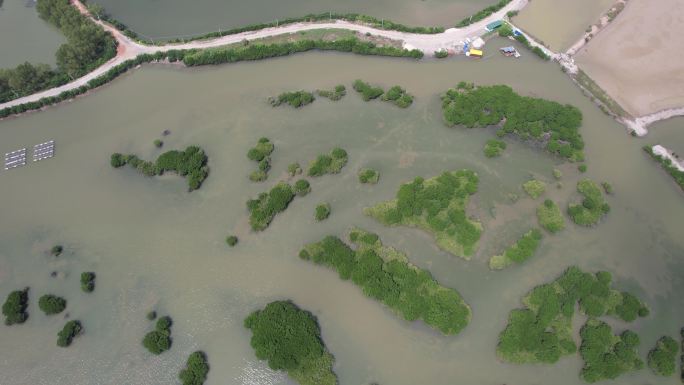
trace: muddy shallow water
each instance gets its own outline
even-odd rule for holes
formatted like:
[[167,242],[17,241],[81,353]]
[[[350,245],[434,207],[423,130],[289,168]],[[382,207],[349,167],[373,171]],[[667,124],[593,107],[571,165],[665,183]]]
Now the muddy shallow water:
[[[211,367],[207,384],[293,384],[283,375],[271,371],[254,357],[242,320],[248,313],[275,299],[289,298],[318,317],[325,342],[336,358],[335,370],[342,384],[547,384],[551,375],[557,385],[579,384],[580,357],[564,357],[557,365],[509,365],[496,360],[495,345],[509,313],[532,286],[552,280],[570,264],[612,271],[617,288],[634,292],[651,306],[651,315],[628,326],[642,335],[641,358],[662,334],[677,336],[684,314],[680,293],[684,290],[684,196],[640,149],[648,139],[634,139],[590,103],[555,66],[526,55],[516,61],[493,53],[480,61],[452,60],[419,62],[328,53],[311,53],[273,60],[193,69],[146,65],[86,97],[37,113],[0,122],[0,151],[6,152],[54,138],[57,157],[0,174],[0,295],[30,285],[30,318],[24,326],[0,327],[0,369],[5,384],[173,384],[190,351],[206,350]],[[587,230],[571,224],[557,236],[545,235],[540,251],[528,263],[499,272],[488,271],[487,260],[535,224],[534,208],[543,201],[524,198],[520,185],[533,175],[550,183],[546,196],[566,205],[580,176],[575,165],[566,164],[510,137],[502,158],[486,159],[481,149],[493,130],[444,127],[438,95],[461,80],[487,84],[508,83],[520,93],[577,105],[584,113],[583,133],[591,179],[611,181],[617,193],[608,199],[613,210],[597,228]],[[301,246],[330,234],[341,235],[353,224],[377,232],[385,243],[406,252],[413,263],[430,270],[441,283],[457,289],[474,310],[471,324],[458,336],[444,337],[421,324],[403,321],[331,271],[297,259]],[[480,189],[472,201],[470,213],[484,223],[485,229],[478,254],[468,262],[440,251],[427,234],[409,228],[387,228],[362,215],[362,208],[393,197],[401,182],[458,168],[471,168],[480,175]],[[348,150],[350,161],[341,174],[312,179],[312,194],[297,199],[262,233],[249,232],[245,201],[273,185],[292,161],[306,162],[338,145]],[[160,152],[151,144],[167,128],[164,150],[198,144],[208,152],[211,175],[200,190],[187,194],[185,181],[173,176],[148,179],[129,169],[111,169],[108,156],[113,152],[135,153],[150,159]],[[55,346],[56,334],[65,322],[62,315],[47,317],[38,312],[37,297],[48,292],[66,297],[70,318],[82,320],[86,332],[67,350]],[[299,110],[269,107],[265,99],[284,90],[330,88],[339,82],[347,85],[349,94],[337,103],[322,98]],[[364,103],[349,86],[358,77],[387,87],[399,83],[417,98],[406,111],[380,101]],[[152,324],[144,316],[151,309],[174,317],[172,350],[154,358],[140,344]],[[268,136],[276,145],[269,181],[251,184],[247,176],[256,166],[244,155],[260,136]],[[677,384],[677,378],[661,379],[644,370],[621,377],[616,383]],[[83,270],[97,272],[97,288],[91,296],[80,292],[78,277]],[[355,172],[365,166],[381,171],[379,185],[359,185]],[[323,201],[331,203],[332,216],[321,224],[313,221],[314,206]],[[44,251],[57,242],[67,249],[58,259]],[[562,188],[556,189],[551,172],[555,166],[563,170]],[[241,242],[231,250],[223,241],[228,233],[238,234]],[[522,197],[513,205],[507,196],[512,192]],[[489,46],[506,45],[508,41],[493,41]],[[620,332],[626,325],[612,321]]]

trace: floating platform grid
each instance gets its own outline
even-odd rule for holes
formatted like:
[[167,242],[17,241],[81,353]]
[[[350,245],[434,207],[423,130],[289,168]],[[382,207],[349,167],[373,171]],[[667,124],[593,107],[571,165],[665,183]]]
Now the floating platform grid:
[[5,154],[5,158],[4,169],[7,170],[26,165],[26,148],[21,148],[23,149],[16,150]]
[[54,140],[50,140],[50,141],[38,144],[33,146],[33,161],[36,162],[45,159],[52,158],[54,155],[54,148],[55,144]]

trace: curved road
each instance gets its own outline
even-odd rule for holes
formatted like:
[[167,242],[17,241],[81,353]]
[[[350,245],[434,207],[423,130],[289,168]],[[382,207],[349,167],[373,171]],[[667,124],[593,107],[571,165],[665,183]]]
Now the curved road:
[[180,44],[169,44],[161,46],[153,46],[141,44],[129,38],[112,26],[101,21],[93,19],[83,4],[78,0],[72,0],[73,4],[83,13],[112,34],[118,42],[118,51],[116,57],[84,76],[64,85],[0,104],[1,109],[39,100],[46,97],[56,96],[65,91],[75,89],[85,85],[91,80],[104,74],[114,67],[141,54],[153,54],[157,52],[164,52],[174,49],[196,49],[216,47],[237,43],[246,40],[254,40],[284,34],[296,33],[302,31],[331,28],[352,30],[361,33],[368,33],[390,39],[402,41],[403,47],[407,49],[418,49],[429,56],[438,50],[445,49],[465,39],[483,35],[485,31],[485,26],[495,20],[503,19],[507,12],[522,9],[527,5],[528,0],[514,0],[499,11],[480,21],[463,28],[451,28],[442,33],[436,34],[420,34],[378,29],[363,25],[340,20],[326,23],[299,23],[230,35],[208,40],[203,40]]

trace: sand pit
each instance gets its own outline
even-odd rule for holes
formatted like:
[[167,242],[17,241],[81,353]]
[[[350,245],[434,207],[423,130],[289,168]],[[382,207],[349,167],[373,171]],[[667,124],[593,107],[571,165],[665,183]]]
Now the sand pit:
[[628,112],[635,116],[647,115],[658,111],[684,106],[684,36],[681,32],[684,28],[684,2],[680,0],[659,0],[656,4],[651,0],[630,0],[622,13],[612,23],[577,54],[576,60],[582,69]]

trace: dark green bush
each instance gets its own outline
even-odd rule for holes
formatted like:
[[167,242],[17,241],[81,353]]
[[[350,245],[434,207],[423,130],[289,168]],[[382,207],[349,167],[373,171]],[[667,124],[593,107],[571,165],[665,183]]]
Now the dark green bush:
[[53,256],[57,256],[57,257],[61,255],[63,251],[63,246],[61,245],[56,245],[51,248],[51,253]]
[[93,292],[95,287],[95,283],[96,275],[94,272],[83,272],[80,277],[81,287],[81,289],[85,292]]
[[229,235],[226,239],[226,243],[230,246],[232,247],[236,245],[238,242],[238,237],[234,235]]
[[151,311],[147,313],[146,318],[151,321],[156,319],[157,318],[157,314],[156,311]]
[[255,311],[245,319],[244,326],[252,331],[251,345],[258,359],[267,361],[270,368],[274,370],[284,370],[302,385],[337,385],[337,378],[332,370],[333,358],[327,351],[320,337],[320,329],[316,318],[310,313],[300,309],[290,301],[276,301],[268,304],[264,309]]
[[80,334],[83,330],[81,322],[77,320],[71,320],[66,323],[63,328],[58,334],[57,346],[62,347],[66,347],[70,346],[74,338]]
[[165,316],[158,319],[156,325],[155,330],[146,334],[142,342],[144,347],[153,354],[158,355],[167,350],[169,350],[172,344],[171,333],[172,320],[169,316]]
[[439,59],[448,57],[448,52],[446,49],[442,49],[434,52],[434,57]]
[[580,354],[585,363],[581,373],[582,380],[591,383],[607,379],[614,379],[626,372],[641,369],[644,365],[637,353],[637,348],[639,344],[639,338],[637,334],[628,330],[624,331],[620,336],[613,335],[610,326],[601,321],[590,318],[580,331],[582,342],[580,349]]
[[155,162],[149,162],[141,160],[135,155],[123,155],[116,153],[111,155],[111,166],[117,168],[128,164],[142,173],[147,176],[161,175],[167,171],[173,171],[186,178],[188,182],[189,191],[197,190],[208,176],[209,170],[207,163],[208,159],[203,150],[197,146],[189,146],[183,151],[176,150],[168,151],[160,155]]
[[446,123],[451,126],[458,124],[471,128],[496,125],[506,120],[501,129],[507,133],[515,134],[524,139],[532,138],[545,143],[546,149],[550,152],[575,161],[582,160],[584,156],[582,151],[584,143],[578,130],[582,121],[582,113],[575,107],[541,99],[521,96],[514,92],[510,87],[502,85],[495,86],[465,87],[450,88],[442,98],[443,115]]
[[326,203],[322,203],[318,205],[317,205],[315,209],[315,217],[316,221],[320,221],[324,220],[328,218],[331,212],[331,209],[330,204]]
[[585,164],[581,164],[578,166],[578,170],[582,173],[585,173],[587,170],[587,165]]
[[656,375],[665,376],[671,376],[674,374],[676,367],[676,356],[679,350],[679,344],[672,338],[668,336],[664,336],[658,340],[655,347],[648,353],[648,366]]
[[[569,268],[553,282],[535,287],[524,299],[525,308],[511,311],[508,324],[500,335],[497,353],[505,361],[515,363],[555,363],[561,356],[573,353],[577,350],[573,340],[572,323],[575,307],[578,302],[581,313],[595,317],[607,315],[616,316],[626,321],[632,321],[630,317],[624,317],[625,313],[617,310],[621,304],[631,301],[632,295],[611,289],[611,275],[605,271],[594,274],[585,273],[575,266]],[[644,304],[637,300],[636,308],[646,308]],[[593,378],[590,373],[586,378]]]
[[310,184],[307,180],[303,179],[298,179],[294,184],[294,192],[299,196],[304,196],[308,194],[311,190],[311,188]]
[[479,180],[477,174],[470,170],[445,172],[441,175],[427,180],[417,177],[413,182],[404,184],[400,187],[394,200],[380,203],[375,206],[365,209],[364,213],[387,225],[405,225],[420,228],[432,234],[436,239],[438,246],[453,254],[467,258],[475,253],[482,229],[480,224],[469,219],[466,215],[465,209],[467,204],[468,196],[476,193]]
[[207,375],[209,371],[209,367],[206,354],[201,351],[195,351],[188,358],[185,368],[179,373],[179,377],[183,385],[202,385],[206,380]]
[[163,147],[163,141],[159,139],[155,139],[153,143],[155,147],[159,148]]
[[409,263],[407,257],[397,250],[383,246],[377,235],[358,229],[352,229],[349,238],[358,247],[354,251],[337,237],[328,236],[320,242],[307,245],[300,253],[300,258],[331,268],[337,271],[341,279],[350,280],[361,288],[366,295],[382,302],[408,321],[421,320],[445,334],[458,334],[470,321],[471,313],[469,307],[455,290],[439,285],[428,272]]
[[66,300],[60,297],[49,294],[39,297],[39,308],[47,315],[52,315],[60,313],[66,308],[67,302]]
[[12,291],[8,296],[2,307],[2,313],[5,317],[5,325],[22,324],[28,319],[28,314],[26,310],[28,306],[28,293],[29,289],[25,288],[24,290],[20,290]]

